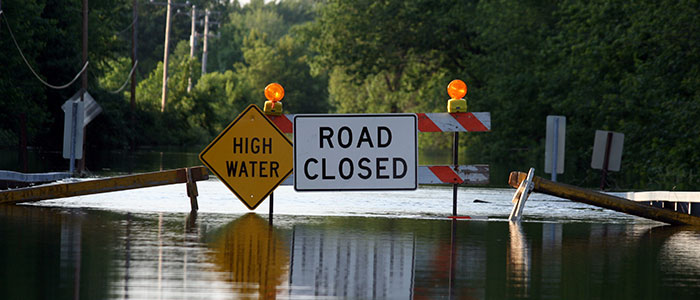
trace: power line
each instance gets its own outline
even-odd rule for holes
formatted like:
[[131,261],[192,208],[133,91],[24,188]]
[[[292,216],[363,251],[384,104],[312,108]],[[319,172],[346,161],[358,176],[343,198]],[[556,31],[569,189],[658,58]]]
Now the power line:
[[124,82],[122,86],[117,90],[113,91],[108,91],[109,93],[116,94],[121,92],[126,86],[130,79],[138,64],[138,60],[136,60],[127,78]]
[[119,31],[116,35],[119,35],[125,32],[125,31],[129,29],[136,23],[137,19],[134,19],[127,27]]
[[81,74],[85,72],[89,63],[86,61],[80,72],[68,83],[64,85],[56,86],[57,85],[52,85],[43,80],[32,67],[24,55],[11,29],[9,22],[7,21],[7,17],[4,18],[4,20],[9,32],[12,39],[18,51],[25,63],[29,69],[40,82],[48,87],[55,89],[63,89],[68,87],[76,81],[81,75]]

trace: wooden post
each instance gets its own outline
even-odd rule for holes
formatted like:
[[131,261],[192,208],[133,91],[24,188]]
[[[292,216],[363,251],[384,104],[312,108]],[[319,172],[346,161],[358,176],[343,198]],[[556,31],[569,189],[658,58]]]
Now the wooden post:
[[558,157],[558,148],[559,140],[558,142],[559,130],[559,117],[554,120],[554,130],[553,139],[554,137],[553,146],[552,165],[551,176],[551,180],[555,182],[557,181],[557,171],[558,165],[557,167]]
[[207,63],[208,49],[209,21],[209,17],[210,13],[209,9],[205,9],[204,23],[203,44],[202,62],[201,71],[201,76],[205,75],[207,72]]
[[[534,175],[532,181],[534,185],[533,191],[536,192],[568,199],[577,202],[584,203],[650,219],[675,225],[687,225],[700,226],[700,217],[695,216],[666,209],[658,208],[622,198],[582,188],[561,183],[557,183]],[[526,179],[527,174],[522,172],[510,172],[509,185],[513,187],[518,187],[521,182]]]
[[164,112],[166,106],[167,98],[167,91],[168,69],[169,45],[170,32],[171,22],[171,0],[167,0],[166,19],[165,37],[164,46],[163,70],[162,87],[161,108],[161,112]]
[[193,232],[193,229],[196,229],[197,211],[192,210],[186,218],[185,227],[185,231],[189,233]]
[[[191,24],[190,47],[190,59],[194,58],[196,43],[196,5],[192,5],[191,10]],[[188,75],[188,80],[187,93],[190,93],[192,88],[192,70],[189,70]]]
[[187,194],[190,199],[191,207],[191,211],[194,212],[198,211],[198,204],[197,200],[198,192],[196,182],[193,178],[192,173],[192,168],[186,168],[187,180],[186,186],[187,190]]
[[22,113],[19,115],[20,119],[20,134],[19,153],[21,168],[22,172],[27,173],[28,171],[28,163],[27,140],[27,132],[26,117],[26,113]]
[[[88,61],[88,0],[82,0],[82,61],[84,66]],[[77,172],[81,174],[85,171],[86,154],[86,137],[87,133],[86,131],[86,127],[83,127],[83,142],[82,157],[77,163]],[[81,74],[82,86],[82,91],[80,99],[81,102],[84,101],[84,96],[87,91],[88,87],[88,71],[87,69]],[[76,111],[74,108],[73,113],[75,116]],[[76,126],[83,126],[83,124],[79,124]]]
[[600,188],[601,190],[605,190],[606,180],[609,163],[610,150],[612,142],[613,133],[612,132],[608,132],[606,142],[605,152],[604,156],[604,160],[602,170]]
[[[132,69],[135,65],[137,60],[137,45],[138,11],[138,4],[137,0],[133,0],[132,15],[133,20],[132,31],[132,51],[131,55],[132,61]],[[130,121],[131,129],[135,131],[135,105],[136,83],[136,73],[135,71],[131,73],[130,86]],[[135,135],[131,135],[129,139],[130,139],[130,148],[132,151],[135,150]]]

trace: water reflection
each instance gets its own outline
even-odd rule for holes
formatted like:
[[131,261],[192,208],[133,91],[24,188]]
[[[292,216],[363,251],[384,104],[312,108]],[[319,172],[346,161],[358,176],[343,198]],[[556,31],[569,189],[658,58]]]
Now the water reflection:
[[94,254],[99,253],[109,257],[112,252],[110,241],[114,233],[108,229],[101,231],[99,235],[93,230],[87,229],[95,225],[95,220],[88,218],[79,210],[71,210],[63,211],[51,209],[26,207],[9,205],[0,205],[0,299],[90,299],[107,298],[108,282],[106,276],[93,276],[97,274],[109,274],[112,270],[109,261]]
[[276,216],[273,228],[265,218],[252,214],[238,216],[209,214],[125,213],[0,205],[0,299],[202,299],[223,298],[306,299],[329,298],[372,299],[509,299],[513,298],[572,299],[608,298],[621,299],[657,298],[692,299],[700,292],[700,231],[691,228],[641,226],[633,224],[467,222],[463,221],[352,217],[320,217]]
[[509,222],[509,247],[507,253],[507,282],[509,283],[508,290],[511,297],[525,298],[529,296],[530,282],[530,272],[531,258],[530,254],[531,250],[525,237],[520,222]]
[[410,232],[396,232],[377,230],[360,230],[367,223],[357,226],[343,227],[294,226],[292,236],[292,249],[290,283],[291,287],[290,296],[315,296],[332,295],[345,298],[366,299],[412,299],[415,259],[415,238]]
[[560,290],[562,275],[562,239],[563,225],[559,223],[544,223],[542,226],[542,244],[541,267],[542,271],[541,288],[543,299],[558,299],[561,294]]
[[60,275],[61,289],[73,289],[73,299],[80,299],[80,277],[82,241],[81,237],[82,233],[82,221],[80,216],[75,214],[63,214],[61,218],[60,247]]
[[237,219],[224,227],[218,238],[210,246],[214,249],[213,260],[218,271],[223,272],[223,279],[231,284],[235,294],[241,297],[272,299],[276,298],[280,286],[287,281],[289,266],[289,252],[287,244],[280,238],[275,230],[269,225],[267,220],[253,213],[249,213]]

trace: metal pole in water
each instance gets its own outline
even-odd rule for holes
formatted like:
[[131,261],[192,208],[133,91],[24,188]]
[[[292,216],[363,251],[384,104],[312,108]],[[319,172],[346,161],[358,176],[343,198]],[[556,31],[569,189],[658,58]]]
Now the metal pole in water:
[[456,275],[456,257],[457,259],[456,250],[457,250],[456,243],[456,219],[452,219],[451,224],[451,230],[450,253],[450,257],[449,276],[448,299],[453,299]]
[[552,162],[551,179],[554,183],[555,182],[557,181],[557,172],[558,150],[558,142],[559,122],[560,118],[558,117],[556,118],[555,118],[553,134],[554,137],[553,148]]
[[274,193],[270,193],[269,200],[269,224],[272,225],[273,221],[273,209],[274,197]]
[[[459,134],[458,132],[454,132],[453,141],[453,166],[456,173],[458,170],[458,144]],[[456,183],[454,184],[453,185],[453,210],[452,215],[455,216],[457,215],[457,204],[458,184]]]

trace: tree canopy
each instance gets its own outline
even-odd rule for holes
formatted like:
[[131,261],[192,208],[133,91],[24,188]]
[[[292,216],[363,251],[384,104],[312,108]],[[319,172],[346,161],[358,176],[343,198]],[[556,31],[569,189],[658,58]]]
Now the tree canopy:
[[[469,84],[468,111],[489,111],[492,118],[492,132],[462,135],[463,163],[487,163],[492,165],[491,181],[503,185],[508,171],[543,167],[546,115],[567,116],[566,171],[560,180],[593,187],[599,180],[598,171],[590,169],[594,130],[599,129],[625,133],[622,171],[610,177],[614,188],[697,189],[700,184],[700,126],[696,122],[700,117],[700,6],[698,0],[624,1],[609,0],[544,2],[540,1],[354,0],[286,0],[271,2],[255,0],[242,7],[237,1],[191,0],[200,13],[210,9],[207,74],[202,74],[203,16],[197,15],[195,55],[190,58],[190,10],[173,11],[169,69],[169,100],[165,113],[160,113],[165,7],[138,0],[138,23],[132,19],[132,1],[91,0],[89,14],[89,90],[105,110],[88,132],[89,147],[100,149],[126,149],[133,137],[137,145],[204,146],[249,103],[263,104],[263,87],[274,81],[286,87],[285,113],[444,112],[447,98],[445,87],[450,80],[460,78]],[[31,146],[54,149],[61,146],[63,113],[59,106],[80,88],[80,82],[61,90],[47,88],[35,79],[17,51],[4,21],[8,21],[27,61],[43,78],[53,84],[69,82],[81,67],[80,0],[5,0],[0,19],[0,96],[0,148],[15,147],[19,142],[19,115],[25,114]],[[121,87],[130,72],[131,23],[138,26],[137,108],[131,112],[128,89],[115,94],[108,93]],[[421,151],[444,151],[451,145],[448,135],[421,135]]]

